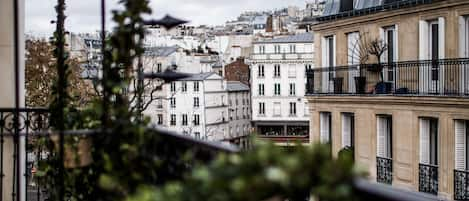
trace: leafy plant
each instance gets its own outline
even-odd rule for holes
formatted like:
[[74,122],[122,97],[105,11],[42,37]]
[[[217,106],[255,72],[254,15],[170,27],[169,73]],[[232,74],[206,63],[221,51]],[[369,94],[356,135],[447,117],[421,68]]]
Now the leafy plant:
[[298,145],[291,149],[286,149],[270,144],[257,144],[254,149],[238,154],[220,155],[218,159],[207,166],[200,166],[193,171],[183,180],[168,183],[162,187],[150,186],[141,186],[138,193],[128,198],[127,201],[161,201],[165,200],[178,201],[241,201],[280,200],[302,201],[311,196],[324,200],[356,200],[352,187],[352,180],[361,174],[353,168],[353,161],[347,156],[342,156],[337,159],[331,159],[328,145],[302,146]]

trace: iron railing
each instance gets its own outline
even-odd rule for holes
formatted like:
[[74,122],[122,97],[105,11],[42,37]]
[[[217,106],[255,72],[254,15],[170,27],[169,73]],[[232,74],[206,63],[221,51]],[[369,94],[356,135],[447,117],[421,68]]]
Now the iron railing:
[[419,164],[419,191],[436,195],[438,194],[438,166],[426,164]]
[[[20,191],[26,191],[26,200],[32,200],[33,196],[37,200],[43,200],[43,190],[34,182],[32,173],[37,165],[37,159],[47,157],[41,148],[33,145],[40,137],[32,133],[44,131],[49,129],[49,113],[47,109],[18,109],[18,111],[12,109],[0,108],[0,171],[2,176],[0,180],[0,200],[4,199],[6,191],[2,189],[10,189],[12,200],[15,200]],[[4,186],[11,181],[14,186]],[[17,187],[19,183],[23,186]],[[19,188],[24,188],[24,190],[18,189]],[[16,164],[23,164],[19,166]]]
[[[48,109],[18,109],[0,108],[0,201],[4,200],[7,195],[11,195],[11,200],[15,200],[19,194],[27,201],[41,201],[50,199],[47,193],[59,189],[46,189],[46,184],[35,175],[41,163],[48,163],[48,158],[55,153],[51,150],[50,143],[44,142],[54,142],[54,136],[57,137],[58,133],[51,131],[50,124],[50,113]],[[214,143],[197,140],[193,138],[164,130],[156,128],[150,128],[146,131],[148,135],[157,135],[162,143],[154,146],[164,149],[171,149],[171,155],[163,156],[164,160],[176,164],[177,160],[185,153],[190,150],[194,157],[192,162],[207,162],[212,160],[217,154],[222,152],[229,153],[239,152],[238,148]],[[93,136],[103,134],[103,129],[95,130],[64,131],[64,136]],[[185,162],[179,172],[176,172],[172,175],[165,174],[165,176],[176,178],[192,167],[193,165]],[[22,187],[16,187],[19,183]],[[19,167],[15,164],[21,164]]]
[[393,170],[393,166],[392,159],[389,158],[377,157],[377,182],[387,184],[392,184]]
[[469,171],[458,170],[454,170],[454,199],[457,200],[469,200]]
[[459,58],[457,59],[425,60],[400,62],[386,63],[380,65],[374,64],[355,65],[323,68],[311,69],[306,70],[307,74],[307,94],[311,95],[330,94],[381,94],[404,95],[452,96],[469,96],[469,58]]

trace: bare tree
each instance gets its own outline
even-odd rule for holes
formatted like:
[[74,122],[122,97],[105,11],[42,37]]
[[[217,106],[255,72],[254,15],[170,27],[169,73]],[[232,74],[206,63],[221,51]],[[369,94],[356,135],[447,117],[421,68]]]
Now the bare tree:
[[[30,107],[47,107],[52,100],[52,86],[57,76],[56,60],[53,54],[54,47],[49,42],[42,40],[31,39],[26,41],[25,85],[26,89],[26,105]],[[69,85],[68,89],[71,96],[71,104],[78,106],[78,107],[83,106],[97,95],[93,89],[93,85],[82,78],[83,69],[81,67],[82,63],[75,59],[69,59],[66,63],[70,66]]]

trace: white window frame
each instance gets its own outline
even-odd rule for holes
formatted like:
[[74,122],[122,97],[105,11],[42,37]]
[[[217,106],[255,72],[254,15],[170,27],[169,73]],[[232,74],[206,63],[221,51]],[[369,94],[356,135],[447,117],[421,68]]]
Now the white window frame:
[[467,159],[468,151],[468,121],[466,120],[454,120],[455,129],[454,133],[455,139],[455,168],[456,170],[465,171],[469,170],[468,165]]
[[342,136],[341,134],[342,142],[342,148],[350,147],[354,147],[354,123],[354,114],[350,113],[343,113],[341,114],[342,126]]
[[[430,20],[420,20],[419,25],[419,60],[431,60],[432,55],[431,54],[432,50],[431,43],[432,45],[431,29],[432,24],[438,24],[438,48],[439,46],[438,55],[438,59],[444,59],[445,57],[446,46],[445,39],[446,35],[445,33],[446,29],[444,17],[440,17]],[[419,78],[420,82],[419,85],[420,86],[419,91],[425,93],[434,93],[437,91],[440,93],[444,92],[445,86],[444,88],[445,81],[444,83],[445,73],[444,68],[439,68],[438,80],[429,82],[432,78],[432,68],[427,66],[422,66],[419,72]]]
[[[391,26],[383,27],[380,29],[381,39],[387,44],[389,37],[388,33],[389,31],[393,31],[393,45],[392,43],[393,49],[393,55],[392,62],[397,62],[399,59],[399,55],[398,31],[398,25],[393,25]],[[395,83],[398,78],[399,73],[398,72],[397,73],[398,68],[394,68],[392,69],[384,69],[383,71],[384,77],[384,81]],[[382,56],[381,61],[386,63],[390,60],[388,60],[388,56],[389,46],[388,48]],[[392,80],[389,79],[389,74],[390,72],[394,74]],[[397,71],[394,73],[393,72],[393,71]]]
[[392,134],[393,136],[392,121],[392,116],[388,115],[378,115],[376,119],[377,137],[377,144],[376,142],[377,148],[377,152],[376,150],[377,157],[391,159],[393,154],[393,150],[392,152],[393,146],[393,139]]
[[[439,138],[439,125],[438,119],[426,117],[420,117],[419,120],[419,154],[420,162],[421,164],[432,165],[436,165],[437,167],[439,160]],[[436,122],[436,136],[432,136],[432,130],[431,125]],[[436,137],[436,142],[433,141],[433,143],[436,143],[436,150],[432,150],[432,137]],[[432,155],[433,153],[434,157],[433,159]]]
[[[459,19],[459,50],[460,58],[469,58],[469,16],[460,16]],[[459,72],[460,77],[459,79],[460,81],[461,91],[466,94],[469,94],[469,65],[463,65],[460,74]]]
[[[322,38],[322,67],[332,67],[336,66],[337,55],[336,52],[336,37],[335,35],[331,35]],[[322,91],[325,92],[332,92],[333,90],[333,83],[332,78],[336,76],[334,71],[328,72],[330,71],[324,71],[322,74]],[[330,52],[330,44],[329,40],[332,40],[332,63],[330,62],[331,58]]]
[[[347,33],[347,62],[349,66],[357,65],[360,63],[359,59],[360,55],[359,56],[360,52],[359,37],[360,37],[359,32],[349,32],[351,33]],[[348,71],[348,81],[349,91],[350,93],[354,93],[356,92],[355,81],[355,77],[359,77],[359,69],[358,69],[354,71]]]
[[332,135],[331,120],[332,122],[331,114],[330,112],[320,112],[320,143],[326,144],[331,142]]

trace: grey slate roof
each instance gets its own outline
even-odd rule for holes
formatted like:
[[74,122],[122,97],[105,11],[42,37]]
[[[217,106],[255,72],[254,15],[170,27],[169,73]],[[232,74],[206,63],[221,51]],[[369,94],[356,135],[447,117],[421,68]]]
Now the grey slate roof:
[[311,43],[314,42],[314,38],[312,34],[310,33],[304,33],[300,34],[294,35],[289,36],[276,38],[268,40],[255,42],[256,43],[296,43],[307,42]]
[[145,55],[155,56],[164,57],[168,56],[177,51],[179,47],[177,46],[162,46],[158,47],[153,47],[145,48]]
[[178,80],[182,81],[200,81],[205,80],[209,77],[214,74],[217,74],[214,72],[208,72],[208,73],[192,74],[190,74],[192,75],[186,78],[180,79]]
[[227,84],[227,90],[230,91],[248,91],[250,90],[249,86],[246,85],[238,81],[228,81]]

